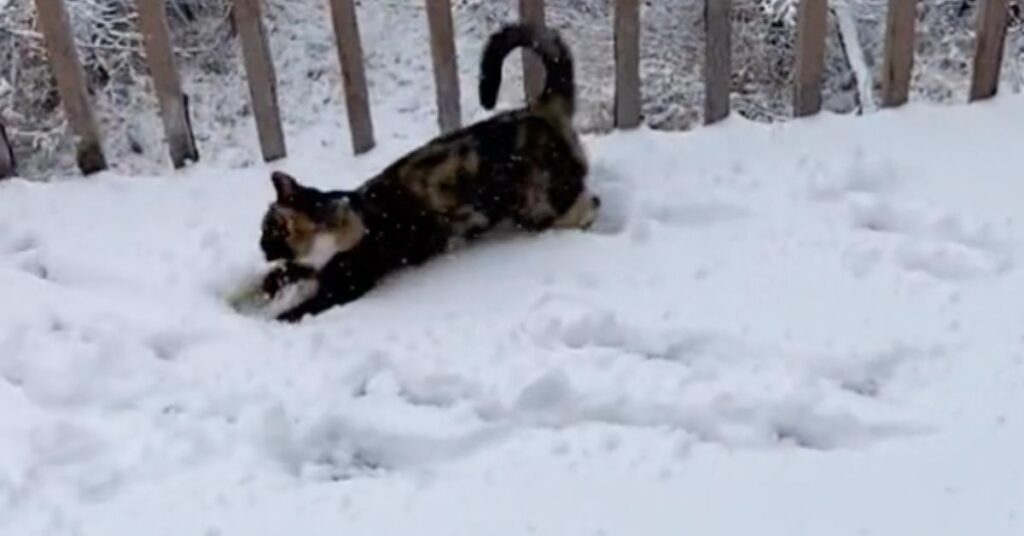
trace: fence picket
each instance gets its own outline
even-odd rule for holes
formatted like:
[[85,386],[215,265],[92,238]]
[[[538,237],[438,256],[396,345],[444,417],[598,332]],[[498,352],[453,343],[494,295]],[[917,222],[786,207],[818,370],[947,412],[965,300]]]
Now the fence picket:
[[248,87],[262,155],[265,163],[287,156],[287,149],[281,121],[277,92],[276,74],[263,22],[261,0],[235,0],[233,10],[245,67]]
[[439,125],[442,134],[457,130],[461,124],[460,94],[456,52],[452,14],[450,0],[426,0],[427,13],[430,36],[430,47],[432,56]]
[[973,65],[972,79],[969,96],[969,101],[985,100],[992,97],[997,93],[1000,73],[1003,56],[1003,51],[1007,30],[1009,10],[1008,0],[981,0],[979,4],[975,50]]
[[615,0],[614,42],[616,74],[615,91],[615,125],[619,128],[635,128],[641,124],[641,100],[639,66],[640,25],[638,0]]
[[143,45],[160,108],[172,164],[176,169],[185,166],[188,160],[199,161],[199,156],[195,142],[187,109],[186,98],[182,91],[180,79],[175,65],[172,47],[165,12],[165,0],[139,0],[138,5],[140,30],[143,36]]
[[330,0],[331,16],[342,73],[347,113],[350,129],[353,149],[356,154],[365,153],[375,146],[374,133],[369,104],[369,98],[357,14],[353,0]]
[[86,80],[75,46],[69,19],[62,0],[35,0],[39,21],[64,110],[72,130],[77,138],[76,158],[78,166],[84,175],[88,175],[107,169],[102,140],[88,95]]
[[882,106],[887,107],[896,107],[907,103],[914,58],[915,27],[917,0],[889,0],[885,36],[885,55],[882,73]]
[[730,111],[731,65],[731,0],[705,0],[704,12],[705,38],[705,63],[704,67],[705,83],[704,123],[709,125],[720,121],[728,116]]
[[824,58],[827,21],[827,0],[801,0],[799,5],[794,80],[793,113],[796,118],[817,114],[822,108],[821,84],[824,70]]
[[[539,97],[543,89],[546,78],[546,73],[542,62],[536,54],[529,50],[522,51],[524,93],[527,101],[532,101]],[[519,5],[521,21],[543,28],[546,24],[545,15],[545,0],[520,0]]]

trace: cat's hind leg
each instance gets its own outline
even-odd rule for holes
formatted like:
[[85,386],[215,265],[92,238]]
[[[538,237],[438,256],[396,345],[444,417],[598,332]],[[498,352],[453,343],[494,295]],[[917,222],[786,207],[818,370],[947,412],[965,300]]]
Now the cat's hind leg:
[[584,189],[578,195],[572,205],[553,222],[552,227],[560,229],[579,229],[586,230],[590,228],[596,220],[601,203],[600,197]]

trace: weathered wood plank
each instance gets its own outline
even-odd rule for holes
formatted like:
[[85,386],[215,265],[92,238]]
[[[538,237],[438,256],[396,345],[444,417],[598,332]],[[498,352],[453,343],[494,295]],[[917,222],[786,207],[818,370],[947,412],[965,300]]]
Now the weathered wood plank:
[[709,125],[725,119],[730,112],[731,64],[731,0],[705,0],[704,13],[705,37],[705,63],[704,67],[705,85],[704,123]]
[[16,162],[12,144],[7,134],[5,126],[1,118],[0,121],[0,179],[14,176],[16,172]]
[[801,0],[798,11],[798,24],[794,81],[793,112],[795,117],[802,117],[816,114],[821,111],[822,103],[821,87],[824,70],[825,39],[827,28],[827,0]]
[[428,22],[430,34],[430,45],[432,57],[438,114],[439,127],[442,133],[447,133],[458,129],[461,124],[460,94],[452,13],[450,0],[426,0]]
[[357,154],[365,153],[375,146],[374,133],[369,103],[369,95],[366,78],[356,10],[353,0],[330,0],[331,16],[342,74],[348,119],[352,140],[353,151]]
[[897,107],[907,103],[914,58],[915,27],[917,0],[889,0],[885,36],[885,47],[882,74],[882,106],[887,107]]
[[[542,62],[536,54],[529,50],[522,50],[524,94],[528,102],[533,101],[541,95],[546,81],[546,72]],[[546,23],[545,18],[545,0],[519,0],[520,18],[522,22],[540,27],[544,27]]]
[[641,124],[641,102],[639,60],[640,28],[639,7],[639,0],[616,0],[614,22],[614,40],[616,75],[615,92],[615,127],[620,128],[635,128]]
[[288,154],[280,116],[276,74],[263,22],[261,0],[235,0],[233,10],[245,67],[250,97],[263,159],[268,162],[283,158]]
[[1009,9],[1008,0],[980,0],[977,24],[976,39],[971,86],[969,96],[971,102],[991,98],[997,94],[1003,54],[1004,44],[1007,32]]
[[165,12],[165,0],[138,0],[139,24],[143,39],[143,44],[159,105],[172,164],[176,168],[184,167],[189,160],[194,162],[200,160],[196,146],[178,72],[176,68]]
[[76,138],[78,166],[85,176],[107,169],[102,140],[88,95],[87,85],[83,69],[76,51],[69,19],[62,0],[35,0],[40,25],[45,40],[50,62],[67,119]]

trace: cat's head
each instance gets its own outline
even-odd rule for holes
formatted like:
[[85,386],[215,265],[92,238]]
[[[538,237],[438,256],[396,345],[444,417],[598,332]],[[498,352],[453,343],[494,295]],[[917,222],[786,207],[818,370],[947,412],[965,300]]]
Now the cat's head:
[[358,200],[351,192],[326,192],[299,184],[295,178],[283,172],[277,171],[272,173],[271,178],[277,196],[263,217],[260,246],[267,261],[287,261],[317,270],[322,268],[336,255],[354,248],[364,237],[366,230],[362,219],[354,205]]

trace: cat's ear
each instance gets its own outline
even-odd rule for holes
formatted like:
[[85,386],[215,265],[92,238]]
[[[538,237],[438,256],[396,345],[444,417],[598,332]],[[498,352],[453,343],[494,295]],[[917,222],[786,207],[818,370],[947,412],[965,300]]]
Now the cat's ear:
[[295,178],[281,171],[274,171],[271,176],[271,180],[273,184],[279,201],[286,202],[295,199],[301,187]]

